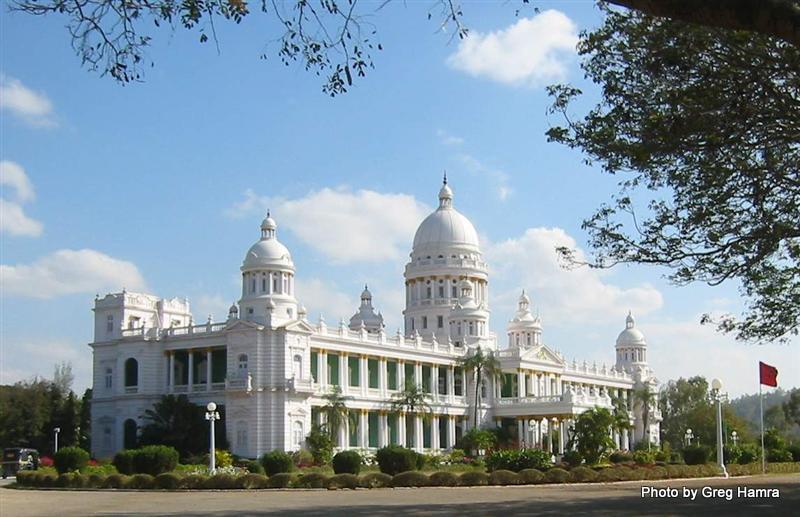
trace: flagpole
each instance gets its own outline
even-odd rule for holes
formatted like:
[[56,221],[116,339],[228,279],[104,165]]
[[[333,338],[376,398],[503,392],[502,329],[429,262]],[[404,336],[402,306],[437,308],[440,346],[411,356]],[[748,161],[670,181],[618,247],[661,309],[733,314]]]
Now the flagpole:
[[761,439],[762,463],[762,474],[766,473],[765,461],[764,438],[764,428],[763,405],[763,397],[761,383],[761,379],[759,379],[759,388],[760,410]]

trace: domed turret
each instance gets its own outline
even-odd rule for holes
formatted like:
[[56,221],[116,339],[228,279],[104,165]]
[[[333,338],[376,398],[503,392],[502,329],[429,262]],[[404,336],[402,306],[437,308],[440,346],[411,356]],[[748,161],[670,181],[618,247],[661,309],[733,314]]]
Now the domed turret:
[[507,327],[508,341],[508,346],[515,346],[525,348],[541,344],[541,337],[542,329],[540,317],[535,317],[530,311],[530,298],[523,289],[518,301],[518,309],[515,315],[509,323]]
[[239,303],[241,313],[239,318],[260,323],[280,324],[285,321],[293,320],[298,317],[297,302],[294,296],[294,280],[295,268],[289,250],[277,239],[277,224],[268,212],[260,227],[261,231],[261,239],[250,247],[241,266],[242,276],[242,297]]
[[366,284],[364,290],[361,295],[361,304],[358,310],[350,319],[349,328],[352,330],[359,330],[363,328],[370,332],[378,332],[385,327],[382,315],[380,313],[376,313],[372,304],[372,296]]
[[469,252],[480,252],[478,236],[474,227],[470,221],[453,207],[453,192],[448,184],[445,176],[444,182],[439,192],[439,207],[424,220],[417,229],[413,243],[412,258],[428,252],[454,251]]
[[620,368],[630,372],[638,367],[646,367],[647,363],[647,344],[644,334],[635,326],[635,320],[630,311],[626,319],[626,327],[619,335],[616,341],[616,364],[618,369]]

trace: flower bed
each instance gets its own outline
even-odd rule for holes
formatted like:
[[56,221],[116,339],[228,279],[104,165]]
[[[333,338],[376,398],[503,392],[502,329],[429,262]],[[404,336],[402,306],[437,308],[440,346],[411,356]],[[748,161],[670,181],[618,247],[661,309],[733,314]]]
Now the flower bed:
[[[402,472],[394,476],[373,472],[357,476],[353,474],[328,475],[320,473],[279,473],[269,476],[231,467],[219,470],[216,475],[193,471],[175,471],[154,477],[146,474],[126,475],[114,473],[109,475],[73,473],[58,475],[51,469],[18,472],[16,484],[20,487],[78,489],[142,489],[154,490],[241,489],[315,488],[342,489],[395,487],[446,486],[515,485],[549,484],[687,478],[716,476],[721,474],[716,464],[692,465],[665,465],[644,466],[632,464],[619,464],[614,466],[594,468],[576,467],[569,470],[557,467],[542,471],[535,469],[525,469],[518,473],[502,470],[491,473],[472,471],[459,474],[451,472],[441,471],[429,474],[419,471]],[[761,463],[754,463],[746,465],[727,465],[730,476],[761,474]],[[768,473],[787,473],[800,472],[800,462],[767,463]]]

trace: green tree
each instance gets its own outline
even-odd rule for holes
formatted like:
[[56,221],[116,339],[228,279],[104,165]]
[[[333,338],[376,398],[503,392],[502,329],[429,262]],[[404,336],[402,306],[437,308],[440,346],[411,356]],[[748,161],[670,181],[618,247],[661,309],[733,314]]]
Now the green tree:
[[80,405],[79,428],[79,446],[83,449],[89,451],[91,450],[91,410],[92,388],[85,389]]
[[486,353],[478,346],[471,355],[465,356],[459,359],[459,365],[466,371],[472,372],[474,377],[474,385],[475,389],[473,423],[475,427],[479,427],[479,414],[481,387],[482,380],[485,379],[490,386],[494,379],[502,374],[502,370],[500,364],[492,350]]
[[[583,118],[570,113],[582,92],[569,84],[549,87],[553,100],[552,112],[563,114],[564,125],[549,128],[548,139],[582,150],[588,162],[597,162],[604,172],[621,176],[619,193],[583,222],[593,254],[588,260],[566,247],[559,250],[568,264],[606,268],[622,262],[666,266],[670,280],[679,286],[699,281],[714,286],[730,280],[738,282],[746,304],[743,315],[701,318],[744,341],[787,341],[797,333],[800,320],[800,164],[800,104],[796,98],[800,83],[800,47],[760,34],[697,25],[602,7],[606,18],[600,29],[582,35],[578,47],[586,77],[601,87],[601,99]],[[773,2],[790,8],[789,26],[798,19],[798,2]]]
[[[154,404],[153,408],[146,410],[143,416],[143,425],[139,439],[139,445],[164,445],[174,447],[179,453],[182,459],[205,452],[209,446],[209,424],[205,419],[205,408],[190,402],[186,395],[164,395]],[[221,424],[216,424],[216,443],[218,448],[227,448],[227,442],[225,434],[225,407],[220,405],[218,409],[222,417]]]
[[612,412],[613,420],[612,428],[618,431],[626,430],[631,428],[630,417],[626,401],[622,397],[614,396],[612,398],[613,410]]
[[640,406],[642,418],[643,428],[641,439],[646,441],[648,449],[649,450],[652,442],[652,438],[650,435],[650,414],[656,400],[656,393],[651,388],[649,384],[646,384],[638,389],[636,389],[632,392],[634,401],[634,404],[638,404]]
[[582,413],[576,418],[572,435],[568,443],[568,448],[575,447],[588,464],[597,464],[615,445],[610,435],[610,430],[615,422],[612,412],[605,408],[593,408]]
[[790,393],[787,400],[782,405],[783,412],[787,421],[797,426],[800,426],[800,388],[795,388]]
[[347,402],[353,397],[344,396],[340,387],[335,385],[331,391],[323,396],[326,403],[322,410],[325,415],[326,419],[324,426],[334,443],[338,442],[337,434],[348,416]]
[[390,402],[390,409],[392,413],[397,414],[403,413],[414,414],[420,414],[424,421],[429,421],[432,416],[433,411],[428,401],[430,394],[426,392],[422,386],[415,384],[410,380],[405,383],[404,389],[394,394]]

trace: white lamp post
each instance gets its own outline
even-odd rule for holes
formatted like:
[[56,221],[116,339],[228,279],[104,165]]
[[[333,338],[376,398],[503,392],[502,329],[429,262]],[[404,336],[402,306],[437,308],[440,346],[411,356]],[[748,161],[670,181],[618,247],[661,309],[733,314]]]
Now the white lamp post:
[[734,447],[737,446],[738,438],[738,434],[736,430],[732,431],[731,436],[733,443]]
[[58,434],[61,432],[60,427],[56,427],[52,430],[54,431],[54,452],[58,452]]
[[723,397],[721,390],[722,388],[722,383],[718,378],[713,379],[711,384],[712,390],[712,395],[716,401],[717,405],[717,459],[719,466],[720,466],[725,477],[728,478],[728,474],[724,464],[723,447],[723,438],[722,421],[721,404]]
[[214,425],[215,421],[220,419],[220,414],[216,411],[217,405],[213,402],[209,402],[207,405],[207,410],[205,417],[210,423],[210,471],[213,475],[215,471],[215,427]]
[[692,441],[693,436],[693,432],[691,428],[687,428],[687,429],[685,433],[686,446],[690,446]]

